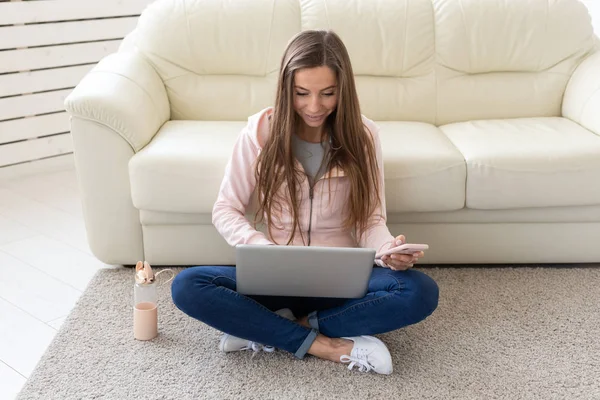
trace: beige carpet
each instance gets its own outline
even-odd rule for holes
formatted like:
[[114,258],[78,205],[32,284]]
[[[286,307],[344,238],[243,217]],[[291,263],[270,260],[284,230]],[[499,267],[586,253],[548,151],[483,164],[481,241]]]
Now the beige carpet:
[[250,351],[224,355],[217,350],[219,332],[182,314],[171,302],[167,285],[163,288],[159,322],[160,336],[151,342],[137,342],[131,336],[132,315],[131,306],[133,274],[131,269],[102,270],[94,278],[24,387],[20,399],[278,399],[600,399],[600,265],[593,268],[421,268],[440,285],[440,304],[434,314],[421,323],[379,337],[389,346],[394,362],[394,372],[390,377],[347,370],[345,366],[311,357],[299,361],[285,352],[262,353],[251,359]]

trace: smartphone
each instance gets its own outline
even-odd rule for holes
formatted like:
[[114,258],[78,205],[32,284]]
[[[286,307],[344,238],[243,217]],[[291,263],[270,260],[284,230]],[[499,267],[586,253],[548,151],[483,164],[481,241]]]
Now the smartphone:
[[430,247],[426,244],[414,244],[406,243],[401,245],[381,252],[382,253],[377,253],[375,258],[378,259],[386,255],[397,254],[410,254],[426,250]]

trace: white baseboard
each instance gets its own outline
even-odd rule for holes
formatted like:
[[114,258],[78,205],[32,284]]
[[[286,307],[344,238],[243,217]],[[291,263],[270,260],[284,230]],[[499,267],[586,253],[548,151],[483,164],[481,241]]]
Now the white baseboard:
[[73,153],[64,155],[42,159],[0,168],[0,181],[13,179],[37,174],[55,172],[73,169],[75,168]]

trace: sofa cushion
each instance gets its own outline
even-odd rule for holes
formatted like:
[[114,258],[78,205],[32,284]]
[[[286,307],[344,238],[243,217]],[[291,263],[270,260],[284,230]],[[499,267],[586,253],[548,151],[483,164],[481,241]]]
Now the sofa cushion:
[[144,55],[165,83],[173,120],[202,120],[245,121],[247,117],[268,106],[273,104],[280,60],[288,41],[301,30],[300,3],[296,0],[258,1],[196,1],[167,0],[151,2],[139,18],[132,45]]
[[437,109],[436,125],[441,125],[472,120],[535,117],[552,117],[561,116],[561,104],[566,85],[575,69],[586,55],[593,51],[595,44],[594,34],[588,10],[585,5],[577,1],[532,0],[480,1],[434,0],[436,57]]
[[[211,213],[235,140],[246,123],[238,122],[168,121],[159,131],[150,144],[134,155],[129,164],[132,198],[135,207],[142,210],[182,213]],[[465,170],[464,159],[437,127],[425,123],[407,122],[380,122],[380,135],[384,156],[387,212],[433,211],[444,211],[460,209],[465,205]]]
[[466,169],[464,158],[454,146],[437,127],[429,124],[417,122],[376,122],[380,128],[380,136],[384,161],[386,197],[386,205],[388,213],[406,212],[447,211],[462,209],[465,203],[465,191]]
[[434,36],[435,22],[431,0],[401,0],[389,1],[355,0],[335,1],[309,0],[300,2],[302,29],[332,29],[341,37],[348,51],[351,60],[362,111],[366,115],[373,120],[435,122],[436,114],[435,44]]
[[485,120],[451,124],[439,127],[464,156],[467,164],[467,179],[466,204],[468,208],[481,209],[510,209],[515,208],[589,205],[600,204],[600,137],[568,119],[558,117],[498,120]]
[[167,121],[149,144],[131,158],[129,165],[132,199],[134,206],[139,209],[186,213],[211,213],[218,193],[228,159],[231,155],[235,140],[247,122],[171,121]]

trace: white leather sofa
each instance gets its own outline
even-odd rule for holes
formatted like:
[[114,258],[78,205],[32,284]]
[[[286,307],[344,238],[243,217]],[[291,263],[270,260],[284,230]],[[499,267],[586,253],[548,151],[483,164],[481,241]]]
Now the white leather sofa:
[[572,263],[600,261],[600,51],[586,7],[577,0],[388,0],[158,0],[144,11],[135,30],[126,38],[118,52],[103,59],[79,84],[65,102],[71,118],[76,163],[90,248],[99,259],[108,264],[133,264],[140,259],[159,265],[234,264],[234,253],[211,224],[211,212],[234,140],[250,115],[273,104],[279,60],[289,39],[300,30],[331,28],[343,38],[352,59],[363,113],[380,125],[384,157],[388,224],[393,234],[405,234],[411,242],[431,244],[423,263]]

